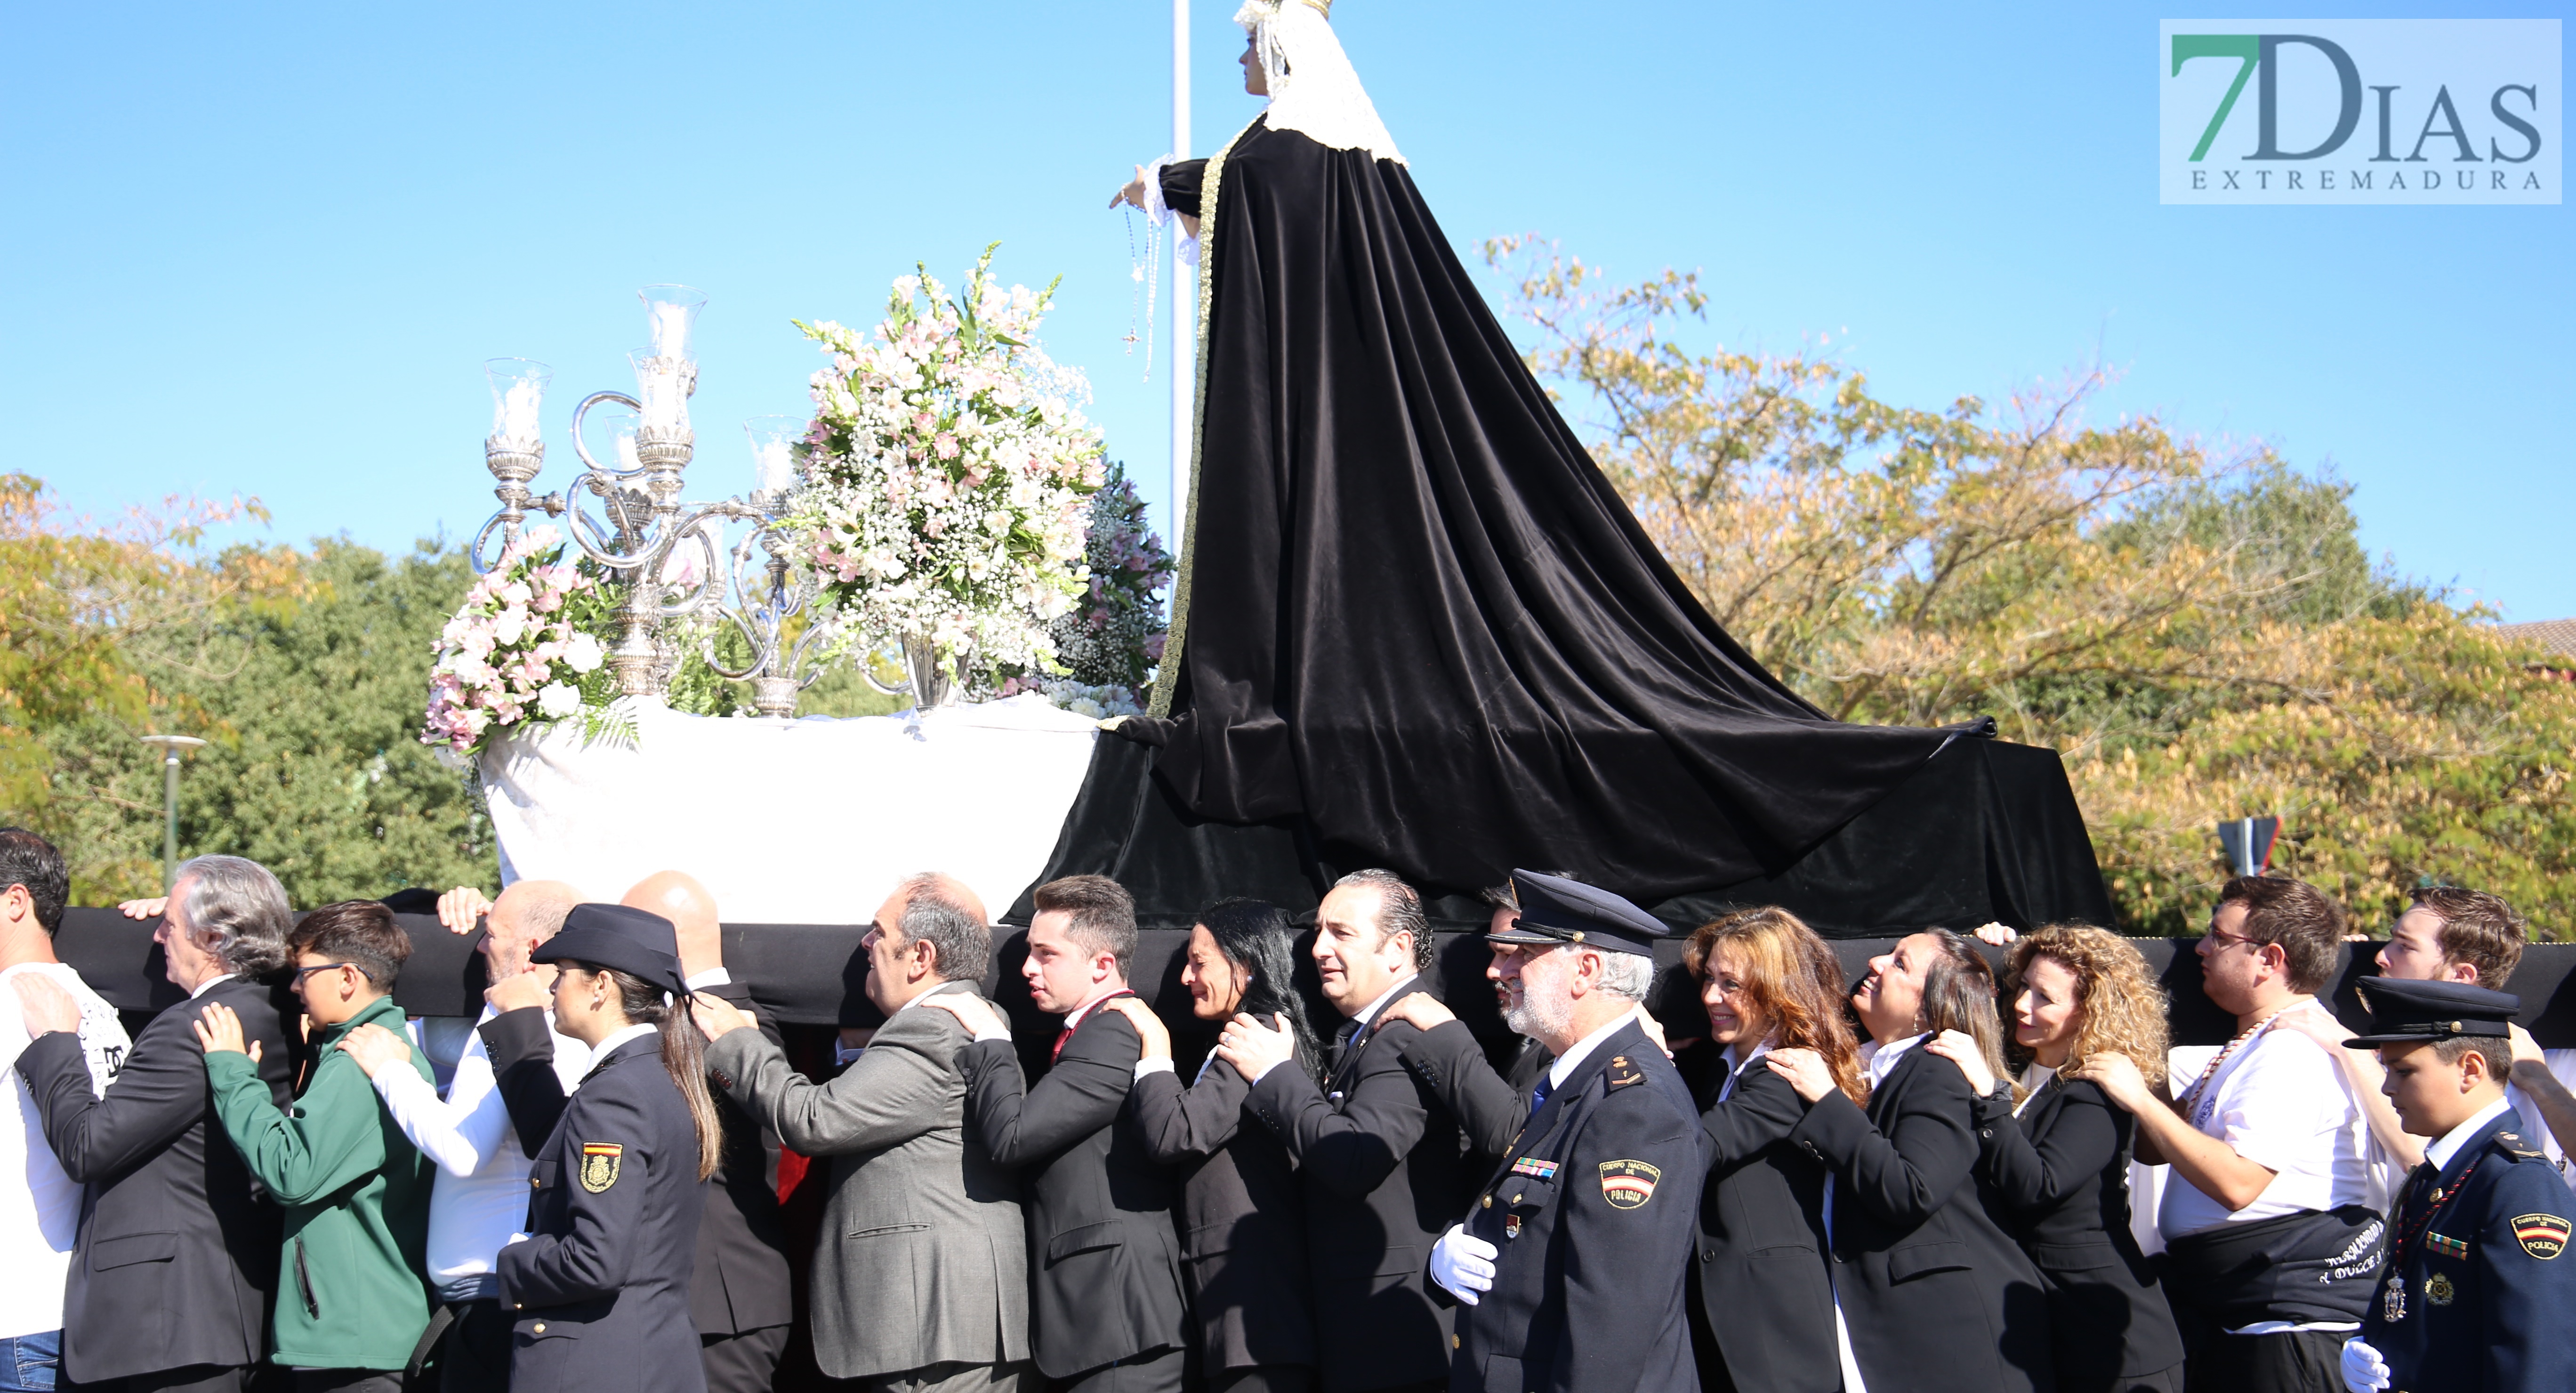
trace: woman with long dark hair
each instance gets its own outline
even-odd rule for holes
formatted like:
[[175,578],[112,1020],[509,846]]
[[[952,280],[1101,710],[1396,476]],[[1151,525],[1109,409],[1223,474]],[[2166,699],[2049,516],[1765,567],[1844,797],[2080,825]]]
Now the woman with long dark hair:
[[1870,1090],[1864,1111],[1813,1051],[1775,1051],[1766,1059],[1810,1106],[1790,1139],[1820,1159],[1833,1174],[1826,1198],[1845,1392],[2022,1393],[2055,1388],[2046,1302],[2038,1269],[1989,1216],[1974,1176],[1979,1156],[1977,1101],[1959,1068],[1916,1047],[1942,1030],[1958,1030],[2001,1070],[1993,973],[1973,946],[1954,932],[1932,928],[1906,937],[1876,959],[1851,1000],[1873,1043],[1862,1052]]
[[516,1315],[511,1381],[516,1388],[570,1393],[705,1393],[705,1376],[688,1300],[705,1182],[715,1171],[723,1142],[718,1115],[704,1082],[703,1039],[689,1016],[673,925],[659,916],[620,905],[576,905],[559,933],[531,955],[559,968],[552,990],[555,1028],[591,1047],[593,1064],[533,1162],[529,1238],[504,1247],[496,1264],[504,1298]]
[[1812,1050],[1853,1102],[1865,1101],[1854,1037],[1841,1004],[1844,977],[1832,949],[1794,915],[1776,907],[1741,910],[1699,928],[1685,947],[1684,965],[1700,986],[1715,1051],[1693,1081],[1712,1155],[1700,1202],[1687,1305],[1702,1393],[1838,1393],[1841,1369],[1825,1352],[1834,1348],[1834,1302],[1822,1203],[1828,1174],[1822,1162],[1788,1141],[1807,1109],[1786,1078],[1756,1063],[1775,1049]]
[[2113,1053],[2128,1057],[2149,1081],[2161,1082],[2167,1055],[2166,997],[2136,946],[2108,931],[2079,925],[2051,925],[2018,940],[2011,949],[2006,994],[2013,1004],[2015,1053],[2030,1060],[2017,1108],[2000,1101],[1990,1060],[1964,1035],[1945,1033],[1924,1047],[1953,1061],[1987,1104],[1981,1120],[1981,1174],[1993,1213],[2046,1277],[2059,1393],[2174,1393],[2183,1387],[2184,1347],[2155,1272],[2134,1238],[2127,1192],[2136,1119],[2112,1103],[2097,1084],[2065,1076],[2091,1058]]
[[[1177,1080],[1168,1029],[1140,1000],[1130,997],[1107,1003],[1130,1019],[1144,1041],[1129,1106],[1156,1160],[1182,1170],[1180,1214],[1183,1265],[1197,1327],[1200,1366],[1210,1387],[1223,1393],[1299,1393],[1311,1385],[1316,1354],[1310,1310],[1299,1186],[1289,1156],[1270,1128],[1248,1120],[1244,1106],[1251,1085],[1231,1066],[1211,1055],[1185,1090]],[[1265,1025],[1282,1020],[1296,1041],[1296,1065],[1314,1074],[1323,1056],[1293,983],[1295,932],[1281,909],[1257,900],[1233,897],[1210,904],[1191,931],[1182,976],[1196,1019],[1218,1024],[1242,1013]]]

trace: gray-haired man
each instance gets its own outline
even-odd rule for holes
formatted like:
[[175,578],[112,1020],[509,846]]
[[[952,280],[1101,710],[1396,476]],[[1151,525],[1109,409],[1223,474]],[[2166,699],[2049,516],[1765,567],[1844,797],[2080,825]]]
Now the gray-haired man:
[[862,1054],[828,1084],[808,1083],[738,1009],[701,994],[695,1016],[710,1040],[708,1068],[736,1102],[769,1124],[787,1146],[805,1155],[833,1157],[832,1187],[813,1269],[812,1333],[817,1362],[826,1374],[890,1393],[1017,1393],[1030,1368],[1027,1261],[1018,1182],[964,1127],[965,1084],[954,1062],[970,1037],[957,1018],[942,1011],[908,1009],[935,994],[975,994],[990,957],[990,933],[981,901],[947,875],[923,874],[902,881],[881,907],[861,945],[869,957],[867,996],[888,1018]]
[[35,977],[15,981],[34,1039],[16,1061],[64,1170],[88,1189],[65,1299],[62,1371],[84,1388],[233,1391],[264,1354],[268,1290],[278,1271],[280,1214],[253,1191],[250,1173],[229,1140],[211,1135],[205,1053],[192,1028],[207,1003],[222,1003],[238,1016],[246,1039],[263,1045],[257,1069],[280,1110],[288,1107],[293,1064],[273,994],[254,979],[285,965],[292,917],[284,890],[265,868],[238,857],[208,855],[181,864],[158,931],[170,979],[192,995],[146,1025],[112,1087],[99,1095],[77,1034],[79,1008],[59,986]]

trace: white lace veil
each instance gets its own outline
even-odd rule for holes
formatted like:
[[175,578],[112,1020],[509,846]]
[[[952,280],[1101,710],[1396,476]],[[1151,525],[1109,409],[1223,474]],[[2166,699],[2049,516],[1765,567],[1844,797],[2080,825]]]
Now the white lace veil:
[[1234,20],[1251,34],[1269,91],[1268,125],[1275,130],[1294,130],[1330,149],[1365,149],[1373,158],[1405,163],[1325,17],[1330,0],[1246,0]]

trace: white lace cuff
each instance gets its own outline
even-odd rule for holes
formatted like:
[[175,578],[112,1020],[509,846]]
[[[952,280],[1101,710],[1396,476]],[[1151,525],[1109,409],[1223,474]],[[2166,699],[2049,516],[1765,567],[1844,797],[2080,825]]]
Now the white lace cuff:
[[1146,167],[1143,180],[1144,211],[1157,225],[1172,217],[1172,211],[1164,199],[1160,185],[1160,175],[1167,165],[1175,162],[1175,157],[1168,155],[1158,158]]

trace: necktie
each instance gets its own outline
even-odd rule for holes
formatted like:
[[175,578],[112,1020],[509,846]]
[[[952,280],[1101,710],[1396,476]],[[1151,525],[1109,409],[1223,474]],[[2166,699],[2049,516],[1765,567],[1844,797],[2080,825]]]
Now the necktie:
[[1532,1088],[1530,1104],[1530,1115],[1534,1117],[1548,1098],[1552,1090],[1550,1077],[1543,1074]]
[[1060,1060],[1061,1052],[1074,1032],[1074,1027],[1069,1024],[1060,1029],[1053,1045],[1050,1057],[1051,1063]]
[[1337,1072],[1347,1056],[1353,1042],[1360,1029],[1361,1023],[1354,1019],[1345,1023],[1337,1032],[1335,1042],[1333,1064]]

